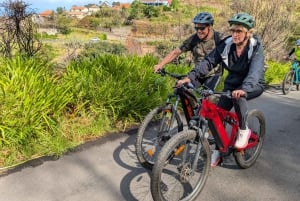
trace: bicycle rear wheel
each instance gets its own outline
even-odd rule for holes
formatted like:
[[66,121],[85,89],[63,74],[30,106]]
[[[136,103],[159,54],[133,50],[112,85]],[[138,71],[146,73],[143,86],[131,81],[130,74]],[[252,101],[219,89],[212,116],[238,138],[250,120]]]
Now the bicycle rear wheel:
[[285,75],[285,77],[282,84],[282,91],[284,95],[285,93],[285,95],[289,93],[291,90],[293,86],[294,78],[294,76],[295,72],[291,70]]
[[249,143],[246,149],[243,150],[238,152],[235,152],[234,156],[237,163],[241,168],[248,168],[252,166],[254,164],[261,152],[265,136],[265,120],[264,116],[262,112],[258,110],[251,110],[248,114],[247,119],[247,123],[249,128],[252,132],[252,134],[249,140]]
[[170,106],[164,106],[157,107],[150,112],[145,118],[138,129],[135,146],[136,150],[136,155],[139,162],[144,168],[148,169],[152,169],[156,155],[167,140],[177,133],[183,130],[183,124],[180,116],[177,111],[174,112]]
[[199,147],[201,151],[197,151],[198,141],[195,139],[197,134],[195,130],[184,130],[176,135],[165,144],[160,153],[159,153],[152,170],[151,185],[151,193],[154,201],[191,201],[196,198],[203,188],[208,177],[210,166],[210,150],[209,145],[206,139],[200,142],[201,147]]

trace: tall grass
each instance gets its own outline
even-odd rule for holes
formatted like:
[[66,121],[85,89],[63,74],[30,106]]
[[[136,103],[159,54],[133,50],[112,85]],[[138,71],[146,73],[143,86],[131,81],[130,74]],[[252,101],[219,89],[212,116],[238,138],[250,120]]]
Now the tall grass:
[[72,90],[73,94],[81,103],[85,103],[88,108],[96,114],[105,114],[106,118],[110,119],[113,124],[120,120],[133,121],[140,120],[151,109],[160,102],[162,102],[167,86],[165,81],[162,81],[162,78],[153,73],[153,66],[157,61],[154,57],[146,56],[142,58],[137,56],[125,56],[107,55],[103,54],[93,58],[86,57],[79,62],[74,62],[69,65],[65,79],[73,82],[73,86]]
[[[65,69],[64,73],[58,77],[53,71],[51,63],[38,58],[29,58],[16,57],[12,59],[0,58],[0,95],[1,99],[0,106],[0,166],[6,166],[38,156],[45,155],[60,155],[70,148],[91,139],[97,138],[108,132],[116,132],[121,131],[141,121],[150,110],[164,102],[168,94],[172,92],[175,83],[174,79],[153,73],[153,67],[158,61],[152,56],[148,55],[141,57],[134,55],[123,55],[99,54],[91,57],[83,56],[78,60],[72,61]],[[265,76],[268,83],[279,83],[291,64],[281,64],[270,62]],[[192,67],[168,65],[167,71],[186,75]]]
[[1,99],[0,110],[0,143],[1,147],[0,154],[0,158],[6,158],[5,161],[0,161],[5,164],[12,160],[16,160],[16,158],[25,158],[38,153],[38,154],[61,152],[66,146],[67,142],[63,143],[64,138],[59,129],[59,121],[62,111],[66,104],[73,99],[69,94],[68,91],[71,86],[66,86],[62,87],[57,84],[57,80],[51,75],[50,65],[38,59],[24,59],[21,57],[17,57],[11,60],[1,58],[0,63],[0,84],[1,88],[0,95]]
[[266,82],[268,85],[277,84],[281,84],[283,80],[285,75],[291,67],[291,62],[283,63],[276,62],[272,61],[268,61],[267,63],[268,67],[265,74],[265,78]]

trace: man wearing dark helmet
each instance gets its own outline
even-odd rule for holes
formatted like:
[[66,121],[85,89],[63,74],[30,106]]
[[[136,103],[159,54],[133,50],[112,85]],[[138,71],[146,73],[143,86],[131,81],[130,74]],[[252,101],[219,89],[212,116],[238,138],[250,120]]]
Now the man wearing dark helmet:
[[[187,77],[177,82],[178,86],[189,82],[193,83],[205,75],[214,67],[221,63],[224,68],[229,72],[226,78],[225,78],[223,91],[231,91],[232,99],[222,96],[217,105],[227,110],[231,110],[233,106],[239,119],[239,132],[235,144],[235,148],[239,149],[243,149],[248,145],[248,141],[251,133],[247,125],[247,121],[246,119],[248,110],[247,103],[248,100],[258,97],[263,93],[265,85],[264,76],[264,56],[262,42],[253,33],[255,22],[252,16],[246,13],[237,13],[228,21],[230,26],[231,35],[227,37],[219,43],[215,49],[211,52],[200,62],[196,66],[193,70],[191,70]],[[214,167],[220,162],[221,158],[219,150],[220,147],[216,146],[216,150],[213,150],[211,157],[211,166]],[[222,143],[218,143],[216,138],[216,145]]]
[[[222,35],[218,32],[213,29],[214,20],[212,15],[207,12],[201,12],[195,16],[193,20],[194,26],[196,33],[192,35],[188,38],[178,47],[172,51],[161,60],[158,64],[154,66],[154,71],[157,72],[161,69],[167,64],[171,62],[181,54],[185,52],[191,51],[193,56],[193,60],[195,64],[201,61],[209,52],[213,50],[218,42],[222,40]],[[218,65],[217,67],[208,72],[206,76],[198,80],[199,82],[204,84],[211,89],[214,90],[218,83],[222,72]]]

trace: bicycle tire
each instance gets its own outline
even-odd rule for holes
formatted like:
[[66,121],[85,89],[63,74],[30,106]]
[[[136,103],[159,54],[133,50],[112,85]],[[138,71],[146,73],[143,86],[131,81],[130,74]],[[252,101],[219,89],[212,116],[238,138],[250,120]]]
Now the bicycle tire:
[[[197,134],[195,130],[184,130],[169,140],[164,146],[159,153],[152,170],[151,182],[150,187],[152,196],[154,201],[191,201],[197,198],[206,183],[209,174],[210,166],[210,160],[211,153],[207,139],[201,140],[202,148],[198,155],[196,151],[198,142],[196,139]],[[192,171],[191,167],[196,155],[199,156],[196,167],[196,171]],[[184,147],[184,151],[180,152],[180,147]]]
[[[258,138],[258,142],[257,145],[251,148],[247,149],[237,152],[236,151],[234,155],[237,163],[241,168],[245,169],[251,167],[256,161],[261,152],[265,136],[265,119],[263,114],[261,111],[254,109],[249,112],[247,118],[247,123],[249,128],[252,132],[256,134]],[[253,139],[249,138],[249,142],[250,144]],[[259,125],[256,124],[259,123]]]
[[293,85],[294,77],[295,72],[291,70],[292,71],[290,71],[285,75],[282,85],[282,91],[284,95],[287,95],[291,90]]
[[[171,116],[173,111],[170,104],[169,106],[164,105],[155,108],[151,111],[146,116],[140,126],[137,133],[135,146],[136,150],[136,155],[139,162],[144,168],[151,170],[154,163],[154,159],[156,155],[160,149],[162,145],[161,140],[162,140],[161,135],[159,129],[159,125],[167,125],[172,126],[170,134],[170,137],[176,133],[180,132],[183,128],[183,124],[179,114],[176,110],[175,115],[174,122],[169,122]],[[169,129],[168,126],[163,129]]]

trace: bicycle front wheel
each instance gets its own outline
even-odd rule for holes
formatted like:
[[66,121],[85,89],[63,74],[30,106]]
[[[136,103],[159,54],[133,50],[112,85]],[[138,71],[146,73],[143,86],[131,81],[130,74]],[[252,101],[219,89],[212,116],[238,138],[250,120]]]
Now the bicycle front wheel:
[[290,71],[285,75],[282,85],[282,91],[284,95],[288,94],[291,90],[293,86],[295,72],[291,70],[292,71]]
[[252,134],[249,140],[249,145],[251,145],[251,147],[241,151],[237,152],[235,152],[235,159],[238,165],[242,168],[248,168],[252,166],[254,164],[261,152],[265,136],[265,120],[264,116],[262,112],[258,110],[251,110],[248,114],[247,119],[247,123],[249,128],[252,132]]
[[167,140],[177,133],[183,130],[183,125],[182,121],[178,112],[173,110],[171,106],[167,106],[163,106],[157,107],[150,112],[145,118],[138,129],[135,146],[136,150],[136,155],[139,162],[144,168],[148,169],[152,169],[152,168],[156,155],[160,150]]
[[152,170],[151,185],[151,193],[154,201],[191,201],[195,199],[203,188],[208,177],[210,166],[210,150],[209,145],[206,139],[199,143],[196,139],[197,134],[195,130],[184,130],[176,135],[165,144],[160,153],[159,153]]

